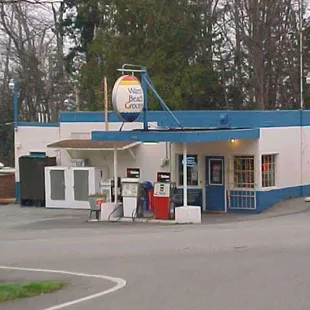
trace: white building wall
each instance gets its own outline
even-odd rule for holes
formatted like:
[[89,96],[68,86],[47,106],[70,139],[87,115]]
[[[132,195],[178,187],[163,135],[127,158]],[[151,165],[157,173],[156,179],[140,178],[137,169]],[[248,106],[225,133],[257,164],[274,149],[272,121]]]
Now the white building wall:
[[302,148],[301,146],[302,152],[302,178],[303,184],[309,185],[310,183],[310,128],[308,125],[307,127],[303,127],[302,132],[302,138],[303,136],[302,143]]
[[[91,123],[87,122],[74,122],[70,123],[60,123],[60,140],[76,138],[86,139],[90,137],[92,131],[105,131],[105,122],[95,122]],[[143,129],[143,123],[139,122],[134,122],[132,123],[124,123],[123,128],[122,126],[122,131],[126,131],[136,129]],[[109,131],[119,131],[123,123],[121,122],[114,122],[109,124]]]
[[[131,149],[134,157],[130,154],[129,150],[118,151],[117,157],[118,161],[118,177],[126,177],[126,168],[140,168],[141,181],[148,181],[155,182],[156,180],[157,172],[165,172],[169,171],[169,167],[160,167],[165,157],[166,143],[159,143],[155,145],[145,145],[143,144],[135,146]],[[88,159],[90,167],[91,166],[97,167],[108,166],[109,168],[110,179],[113,177],[113,167],[114,157],[113,151],[80,151],[72,151],[73,158],[81,158]],[[66,165],[66,162],[62,161],[62,165]]]
[[[294,187],[303,184],[310,185],[310,127],[284,127],[277,128],[260,128],[260,140],[236,140],[233,144],[229,141],[223,141],[208,143],[187,143],[188,154],[197,154],[199,162],[199,188],[203,188],[203,202],[205,207],[205,175],[206,171],[205,162],[205,156],[225,156],[225,163],[226,187],[230,186],[228,177],[230,167],[229,163],[231,158],[236,155],[255,156],[255,178],[256,188],[261,190],[261,154],[278,154],[276,166],[276,188]],[[69,166],[70,158],[68,152],[47,148],[47,144],[66,139],[89,139],[92,131],[105,130],[105,123],[95,123],[61,123],[59,127],[43,127],[21,126],[15,133],[15,153],[16,181],[19,182],[19,171],[18,160],[20,156],[27,155],[31,152],[46,152],[48,156],[56,156],[58,165],[63,166]],[[178,182],[178,155],[183,153],[181,143],[160,143],[156,144],[142,144],[132,148],[134,158],[128,150],[118,151],[118,176],[124,177],[126,173],[126,168],[140,168],[142,181],[156,181],[156,172],[171,172],[172,180]],[[99,167],[108,166],[110,171],[110,177],[113,177],[113,151],[72,151],[70,155],[74,158],[88,158],[90,166]],[[125,123],[122,130],[142,129],[143,123]],[[121,121],[116,123],[109,123],[109,130],[118,131],[122,125]],[[165,157],[171,160],[169,165],[161,167]],[[150,125],[156,126],[156,122]],[[301,135],[303,139],[301,146]]]
[[[142,177],[143,181],[148,181],[155,182],[157,179],[157,172],[170,172],[170,167],[171,161],[169,158],[169,143],[160,143],[156,144],[145,144],[140,146],[137,151],[136,163],[141,165],[141,169]],[[162,167],[162,166],[164,159],[169,159],[169,165]]]
[[[302,184],[310,184],[310,127],[302,127],[302,132],[300,127],[285,127],[281,128],[261,128],[261,136],[259,140],[259,148],[260,160],[262,155],[267,154],[278,154],[276,162],[276,188],[292,187],[299,186]],[[303,156],[302,167],[301,165],[301,133],[303,134]],[[301,175],[301,170],[302,172],[302,178]],[[261,178],[260,183],[261,185]]]
[[44,127],[20,126],[15,133],[15,158],[16,178],[16,182],[19,182],[19,157],[27,155],[31,152],[46,152],[47,156],[58,156],[58,153],[54,150],[47,148],[46,145],[55,141],[59,139],[59,127]]
[[[105,131],[105,122],[96,122],[92,123],[82,122],[72,123],[60,123],[60,140],[73,139],[91,139],[91,131]],[[74,151],[72,153],[75,158],[86,158],[90,159],[91,165],[97,165],[102,164],[102,160],[108,160],[111,168],[113,163],[113,155],[108,156],[107,152],[102,153],[94,152],[88,152]],[[126,131],[136,129],[142,129],[144,124],[140,122],[126,123],[118,122],[109,123],[109,131],[119,131],[122,127],[122,131]],[[70,157],[67,151],[61,149],[60,154],[60,161],[61,165],[65,166],[69,165],[70,161]],[[158,125],[155,123],[151,123],[150,121],[149,125]],[[121,172],[124,168],[120,166]],[[123,156],[120,153],[119,156]]]
[[[61,140],[70,139],[90,139],[91,131],[101,130],[105,130],[105,123],[61,123],[59,127],[19,127],[15,135],[15,153],[16,181],[19,181],[19,177],[18,160],[20,156],[29,155],[29,152],[45,152],[49,156],[56,156],[58,166],[68,166],[70,162],[70,156],[66,150],[58,150],[47,148],[48,144]],[[156,176],[157,172],[164,172],[169,171],[169,167],[161,167],[163,160],[168,154],[166,154],[166,143],[153,144],[155,145],[143,144],[136,146],[132,149],[134,157],[126,150],[118,152],[118,173],[120,177],[125,177],[127,168],[140,168],[141,172],[141,179],[144,181],[156,181]],[[89,159],[89,166],[108,166],[110,171],[111,178],[113,174],[113,151],[70,151],[72,158],[85,158]],[[125,123],[122,129],[123,131],[128,130],[143,128],[143,123],[134,122],[136,123]],[[109,130],[119,131],[123,123],[118,122],[116,123],[109,123]],[[156,123],[148,123],[152,126],[156,126]]]

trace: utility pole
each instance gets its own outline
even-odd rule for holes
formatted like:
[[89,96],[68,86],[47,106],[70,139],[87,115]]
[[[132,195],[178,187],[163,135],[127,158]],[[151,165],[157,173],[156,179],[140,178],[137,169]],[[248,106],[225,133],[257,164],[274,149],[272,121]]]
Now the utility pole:
[[[5,88],[7,84],[8,75],[9,71],[10,55],[11,51],[12,39],[10,35],[8,38],[8,45],[6,53],[6,57],[5,64],[3,82],[3,93],[5,90]],[[16,3],[12,5],[12,10],[10,20],[10,31],[12,30],[14,21],[14,13]]]

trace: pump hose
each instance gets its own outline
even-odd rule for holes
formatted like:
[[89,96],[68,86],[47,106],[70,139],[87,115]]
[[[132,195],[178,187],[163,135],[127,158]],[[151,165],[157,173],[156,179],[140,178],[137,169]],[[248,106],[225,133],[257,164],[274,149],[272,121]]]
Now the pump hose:
[[132,220],[135,221],[135,219],[137,216],[137,209],[134,209],[132,213]]
[[[110,219],[111,215],[115,212],[121,207],[123,206],[121,204],[119,205],[115,208],[114,209],[109,215],[108,217],[108,221],[110,221]],[[118,217],[118,219],[112,222],[117,222],[122,218],[120,217],[122,216]]]
[[143,207],[144,199],[139,199],[139,201],[138,201],[136,209],[133,210],[132,215],[132,220],[135,221],[135,218],[142,217],[143,219]]

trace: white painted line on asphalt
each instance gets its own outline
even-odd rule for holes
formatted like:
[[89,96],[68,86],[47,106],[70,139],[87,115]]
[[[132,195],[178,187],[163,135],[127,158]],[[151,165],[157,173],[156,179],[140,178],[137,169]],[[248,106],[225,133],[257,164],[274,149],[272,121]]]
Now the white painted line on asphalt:
[[101,297],[108,294],[116,291],[126,286],[126,281],[121,278],[117,278],[103,275],[93,274],[89,274],[72,272],[59,270],[37,269],[17,267],[5,266],[0,266],[0,269],[25,271],[36,272],[56,273],[76,276],[96,278],[107,280],[116,283],[115,286],[107,290],[81,298],[71,301],[57,305],[44,309],[45,310],[54,310],[61,309],[67,307],[96,298]]

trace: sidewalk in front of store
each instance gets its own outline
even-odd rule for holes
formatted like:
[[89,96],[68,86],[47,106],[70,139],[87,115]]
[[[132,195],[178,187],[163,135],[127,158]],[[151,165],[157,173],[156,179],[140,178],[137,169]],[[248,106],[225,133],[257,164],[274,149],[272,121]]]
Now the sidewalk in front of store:
[[302,213],[305,212],[310,211],[310,202],[305,202],[305,198],[295,198],[293,199],[285,200],[275,205],[271,208],[259,214],[252,214],[230,213],[204,213],[202,216],[202,224],[210,224],[223,223],[243,221],[256,220],[275,217],[284,216],[292,214]]
[[[212,213],[202,213],[202,225],[244,221],[259,220],[275,217],[283,216],[310,211],[310,202],[305,202],[305,198],[297,198],[280,202],[278,204],[262,213],[258,214],[225,213],[218,214]],[[64,218],[68,221],[72,221],[74,222],[79,221],[82,223],[88,221],[89,211],[87,210],[57,209],[50,209],[31,207],[21,207],[15,204],[4,206],[0,205],[1,217],[12,220],[14,217],[14,222],[17,222],[19,217],[24,220],[29,219],[34,220],[59,219]],[[175,221],[167,221],[140,219],[142,220],[136,220],[135,223],[142,222],[150,224],[175,224]],[[126,223],[129,224],[130,220],[127,220]]]

